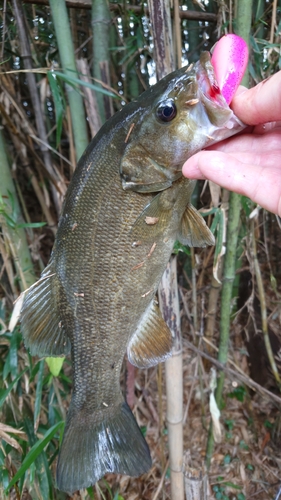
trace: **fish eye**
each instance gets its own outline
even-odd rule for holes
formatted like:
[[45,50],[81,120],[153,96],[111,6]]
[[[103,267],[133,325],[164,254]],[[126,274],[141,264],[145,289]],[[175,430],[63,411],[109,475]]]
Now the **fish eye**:
[[175,104],[173,100],[171,99],[165,101],[160,104],[159,105],[156,111],[156,114],[157,118],[164,122],[168,122],[172,121],[175,117],[177,113],[177,109]]

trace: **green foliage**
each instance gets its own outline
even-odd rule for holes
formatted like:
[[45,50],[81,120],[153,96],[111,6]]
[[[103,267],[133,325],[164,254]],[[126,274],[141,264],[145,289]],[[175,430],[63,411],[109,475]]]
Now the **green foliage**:
[[73,76],[67,75],[58,71],[53,72],[56,76],[70,85],[75,89],[79,89],[80,85],[84,86],[96,91],[114,98],[118,98],[118,96],[114,93],[109,91],[94,84],[86,82],[80,79]]
[[273,428],[273,424],[268,420],[265,420],[264,425],[265,428],[267,429],[271,429]]
[[48,79],[54,102],[56,115],[56,147],[58,147],[60,143],[62,131],[63,122],[63,118],[66,104],[62,88],[57,78],[55,73],[52,71],[48,71],[47,74]]
[[[22,345],[20,331],[16,329],[12,332],[1,335],[1,343],[4,347],[4,354],[2,358],[0,378],[5,381],[5,388],[0,390],[0,411],[5,417],[6,424],[15,430],[14,438],[15,442],[12,449],[10,442],[3,440],[0,461],[0,480],[6,490],[6,496],[15,484],[21,493],[26,480],[33,487],[35,481],[39,488],[42,500],[53,500],[54,485],[49,466],[52,460],[52,456],[57,453],[59,432],[64,428],[60,413],[56,411],[56,422],[51,426],[47,424],[39,426],[38,435],[35,431],[43,414],[46,414],[46,410],[42,408],[42,400],[46,398],[46,391],[43,395],[44,381],[44,360],[33,364],[31,357],[25,356],[24,370],[22,360],[18,354]],[[19,401],[25,392],[25,387],[29,387],[29,395],[24,396],[26,403],[20,412]],[[34,406],[33,423],[30,417],[32,407],[30,397],[34,398]],[[4,460],[7,453],[10,457],[11,462]],[[55,396],[52,403],[56,402]],[[17,471],[10,475],[13,470]],[[21,432],[17,433],[20,428]]]
[[187,246],[182,244],[178,241],[176,241],[174,245],[173,252],[176,256],[177,255],[181,252],[188,256],[190,256],[191,255],[190,250],[191,249]]
[[[27,368],[24,370],[12,381],[10,383],[6,389],[1,389],[0,392],[0,409],[1,409],[5,401],[9,395],[13,388],[18,382],[22,377],[23,375],[27,370]],[[4,380],[3,374],[2,377]]]
[[243,402],[245,398],[246,392],[246,390],[244,386],[238,386],[231,392],[227,394],[228,396],[228,397],[237,399],[238,401]]
[[4,200],[4,196],[0,195],[0,223],[2,217],[8,227],[16,231],[17,229],[22,228],[39,228],[45,226],[46,222],[28,223],[18,223],[18,215],[17,211],[14,197],[10,191],[8,191],[8,203]]
[[226,456],[225,454],[223,461],[224,465],[226,465],[230,464],[231,460],[232,460],[230,455],[228,453]]
[[239,447],[244,450],[248,450],[249,448],[249,446],[244,442],[246,441],[242,440],[239,442]]
[[224,422],[227,427],[229,431],[233,430],[234,426],[234,422],[235,421],[231,420],[226,419]]
[[242,488],[243,487],[234,484],[234,483],[227,481],[220,481],[224,478],[218,477],[217,480],[221,482],[220,483],[213,486],[213,491],[215,494],[215,499],[218,500],[246,500],[246,499],[243,493],[239,492],[237,496],[232,494],[230,496],[227,492],[227,487],[237,490],[241,490]]
[[46,357],[45,360],[48,366],[50,371],[53,376],[57,376],[59,375],[65,358],[63,357]]
[[[50,485],[45,481],[49,479],[49,469],[47,461],[45,459],[45,454],[44,449],[50,442],[58,431],[62,429],[64,424],[60,422],[55,425],[48,430],[41,439],[35,440],[35,436],[28,420],[26,422],[26,428],[30,443],[35,442],[25,457],[20,467],[7,487],[6,492],[20,479],[31,466],[37,460],[37,470],[40,474],[39,479],[39,484],[44,487],[40,489],[44,500],[48,500],[48,499],[51,494],[51,490]],[[42,463],[45,469],[40,468]],[[37,459],[42,456],[42,461]]]

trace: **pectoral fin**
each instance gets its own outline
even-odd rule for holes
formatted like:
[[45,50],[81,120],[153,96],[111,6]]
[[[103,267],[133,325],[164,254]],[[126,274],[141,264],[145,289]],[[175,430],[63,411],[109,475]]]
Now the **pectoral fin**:
[[181,243],[190,247],[204,247],[215,244],[215,240],[214,236],[208,227],[205,221],[199,212],[189,203],[182,217],[180,232],[177,238]]
[[[152,200],[145,208],[134,224],[131,231],[131,236],[133,241],[141,241],[145,243],[152,243],[156,241],[160,238],[163,240],[166,236],[167,230],[171,231],[174,227],[176,236],[176,223],[177,213],[174,212],[174,206],[178,190],[172,187],[167,190],[156,195]],[[175,222],[173,227],[173,218],[175,218]]]
[[127,349],[129,361],[134,365],[140,368],[147,368],[155,365],[167,359],[170,355],[172,344],[172,335],[161,315],[158,306],[153,300],[145,312],[140,322],[136,331],[130,341]]

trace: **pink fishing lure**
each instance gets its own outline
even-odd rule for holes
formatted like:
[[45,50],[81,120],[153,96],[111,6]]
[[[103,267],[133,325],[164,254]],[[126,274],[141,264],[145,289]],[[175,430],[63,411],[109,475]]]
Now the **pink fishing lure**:
[[227,103],[230,104],[235,93],[243,77],[248,61],[248,48],[246,42],[238,36],[233,34],[229,34],[222,37],[216,44],[212,54],[212,62],[220,90]]

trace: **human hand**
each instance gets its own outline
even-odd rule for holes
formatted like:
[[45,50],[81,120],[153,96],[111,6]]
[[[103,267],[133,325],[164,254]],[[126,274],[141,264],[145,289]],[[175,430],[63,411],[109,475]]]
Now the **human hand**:
[[231,106],[234,112],[244,123],[253,126],[252,130],[246,129],[246,133],[230,138],[192,156],[183,166],[183,176],[194,179],[208,179],[230,190],[247,196],[268,210],[281,216],[281,70],[278,73],[249,90],[240,87],[233,100]]

